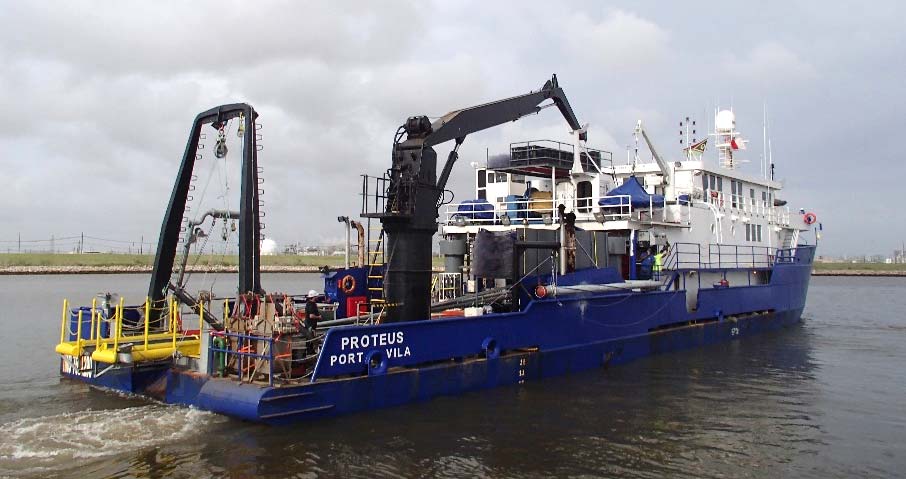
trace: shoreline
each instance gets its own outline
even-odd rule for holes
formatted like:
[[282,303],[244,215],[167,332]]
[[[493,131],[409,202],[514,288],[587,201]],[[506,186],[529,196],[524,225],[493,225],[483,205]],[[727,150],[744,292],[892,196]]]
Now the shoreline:
[[[52,275],[75,274],[151,274],[152,266],[136,265],[134,266],[12,266],[0,267],[0,275]],[[291,266],[283,266],[265,265],[261,267],[261,273],[320,273],[320,267],[307,265]],[[199,273],[238,273],[238,266],[212,266],[200,267],[187,267],[186,272]]]
[[906,271],[902,270],[832,270],[812,270],[812,276],[853,276],[876,277],[906,277]]
[[[140,265],[132,266],[8,266],[0,267],[0,276],[15,275],[54,275],[77,274],[151,274],[152,266]],[[888,277],[906,277],[906,270],[844,270],[828,269],[826,270],[812,270],[812,276]],[[261,265],[261,273],[319,273],[321,267],[309,265],[285,266],[275,265]],[[238,273],[238,266],[196,266],[187,268],[187,272],[200,273]]]

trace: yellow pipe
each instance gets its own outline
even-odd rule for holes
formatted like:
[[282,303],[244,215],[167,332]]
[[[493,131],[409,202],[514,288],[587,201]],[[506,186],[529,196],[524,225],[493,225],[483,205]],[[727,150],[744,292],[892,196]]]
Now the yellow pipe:
[[[134,349],[132,352],[133,361],[159,360],[171,357],[178,348],[166,347],[160,347],[146,350],[138,349]],[[96,361],[110,364],[114,364],[117,359],[117,351],[108,349],[106,350],[97,350],[92,353],[92,359]],[[200,340],[188,340],[181,344],[178,350],[185,355],[198,355],[200,350]]]
[[96,297],[92,299],[92,315],[95,316],[95,314],[97,319],[96,321],[97,325],[96,326],[96,345],[95,343],[96,350],[100,345],[102,325],[102,319],[100,313],[96,307],[97,298]]
[[202,301],[203,302],[199,302],[199,330],[200,332],[202,328],[202,324],[204,316],[204,302]]
[[121,297],[114,316],[114,324],[115,330],[113,349],[114,353],[118,349],[119,339],[121,334],[122,316],[123,312],[124,298]]
[[150,298],[146,297],[144,316],[144,344],[146,350],[148,347],[149,323],[150,313]]
[[178,303],[175,301],[173,301],[173,308],[174,312],[173,317],[174,318],[172,328],[173,329],[172,334],[172,347],[175,352],[176,348],[176,335],[178,327],[177,323],[178,311]]
[[89,341],[95,340],[94,333],[95,335],[95,324],[94,305],[94,301],[93,299],[92,306],[90,322],[90,334]]
[[64,343],[66,327],[66,319],[68,307],[68,300],[64,298],[63,304],[63,308],[61,322],[60,344]]

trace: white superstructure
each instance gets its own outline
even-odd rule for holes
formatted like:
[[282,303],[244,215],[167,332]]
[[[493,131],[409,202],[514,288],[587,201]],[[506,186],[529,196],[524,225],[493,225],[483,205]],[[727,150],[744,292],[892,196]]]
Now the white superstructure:
[[[474,197],[488,202],[483,209],[460,203],[448,204],[441,213],[442,233],[448,237],[468,237],[483,229],[494,231],[559,230],[563,223],[557,207],[575,215],[575,230],[607,233],[606,251],[598,251],[597,241],[589,244],[595,251],[574,252],[576,257],[587,256],[599,267],[603,257],[606,263],[623,271],[624,277],[630,278],[626,263],[637,260],[639,249],[669,250],[674,257],[683,254],[682,249],[698,249],[698,262],[720,266],[732,255],[720,252],[733,250],[733,262],[744,257],[754,265],[771,263],[777,249],[796,247],[800,232],[810,229],[804,214],[792,212],[778,196],[782,187],[779,182],[745,173],[737,169],[745,142],[736,130],[735,115],[730,109],[716,112],[712,136],[718,159],[707,161],[701,153],[706,142],[689,145],[679,161],[658,157],[646,135],[645,138],[657,161],[644,162],[637,157],[628,165],[614,165],[610,153],[587,148],[576,134],[572,144],[549,141],[513,143],[510,155],[490,159],[487,166],[475,166],[476,188]],[[639,204],[638,197],[614,195],[613,190],[633,178],[641,185],[649,196],[648,204]],[[643,132],[640,121],[635,133]]]

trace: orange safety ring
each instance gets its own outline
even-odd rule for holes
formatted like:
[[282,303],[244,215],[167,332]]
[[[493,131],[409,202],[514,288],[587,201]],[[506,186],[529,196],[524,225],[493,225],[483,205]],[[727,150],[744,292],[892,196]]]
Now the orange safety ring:
[[543,298],[547,296],[547,289],[544,285],[540,284],[535,287],[535,294],[539,299]]
[[355,278],[351,275],[348,274],[338,281],[338,286],[341,291],[346,294],[350,294],[355,290],[356,286],[356,282]]
[[806,225],[810,225],[814,224],[817,220],[817,216],[813,213],[809,212],[804,215],[803,219]]

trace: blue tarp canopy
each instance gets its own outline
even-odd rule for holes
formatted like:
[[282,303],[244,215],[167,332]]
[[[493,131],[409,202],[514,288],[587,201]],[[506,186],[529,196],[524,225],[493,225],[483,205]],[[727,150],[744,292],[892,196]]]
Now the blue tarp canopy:
[[457,212],[455,216],[462,216],[469,219],[478,220],[494,220],[494,206],[485,200],[483,199],[474,199],[465,201],[457,207]]
[[663,195],[654,195],[648,194],[635,176],[630,176],[624,181],[622,185],[608,192],[605,196],[620,196],[615,198],[603,198],[599,200],[599,205],[606,207],[615,207],[628,206],[630,202],[633,207],[646,207],[650,205],[657,207],[664,207],[664,199]]

